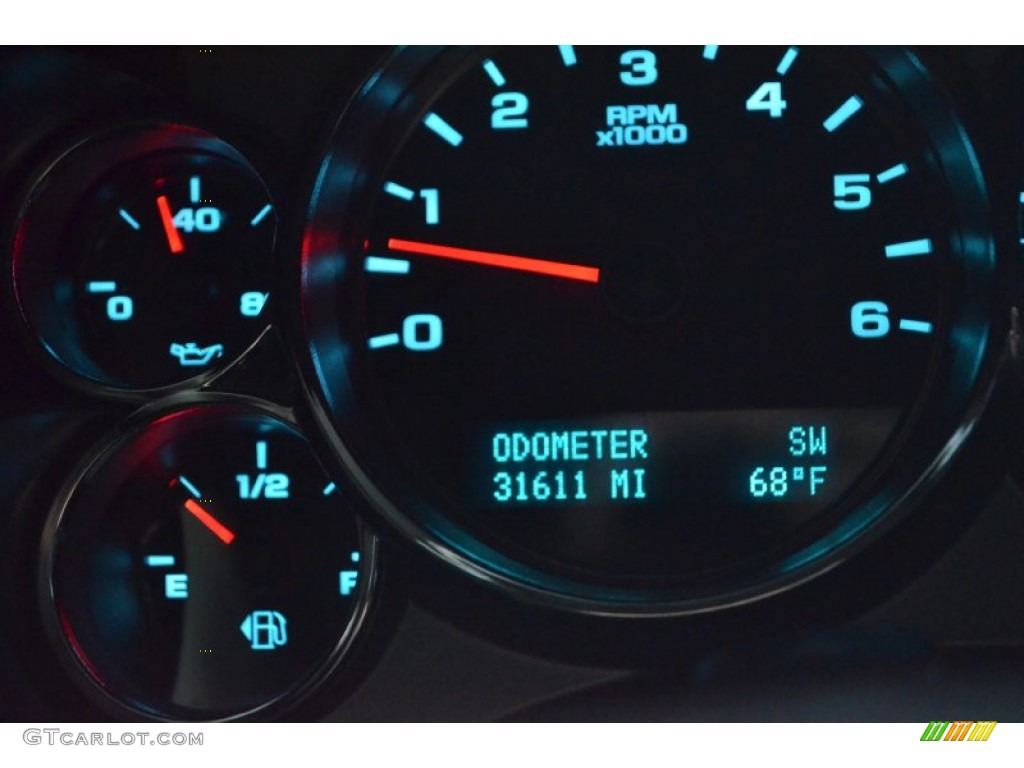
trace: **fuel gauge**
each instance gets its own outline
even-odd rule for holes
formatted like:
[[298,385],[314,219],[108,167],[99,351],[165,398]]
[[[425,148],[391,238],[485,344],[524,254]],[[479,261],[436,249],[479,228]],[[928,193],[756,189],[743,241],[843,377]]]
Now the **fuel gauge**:
[[358,522],[348,501],[320,468],[307,443],[285,418],[267,408],[230,400],[173,411],[144,422],[94,456],[60,500],[49,528],[43,577],[44,612],[51,617],[52,634],[74,676],[90,692],[118,705],[122,715],[208,720],[281,713],[319,685],[342,660],[365,614],[374,568],[375,543]]
[[23,317],[43,350],[76,375],[115,389],[154,389],[195,377],[239,355],[265,326],[276,218],[268,192],[254,169],[233,148],[210,136],[177,126],[126,133],[85,142],[68,153],[41,176],[22,212],[13,248],[13,285]]

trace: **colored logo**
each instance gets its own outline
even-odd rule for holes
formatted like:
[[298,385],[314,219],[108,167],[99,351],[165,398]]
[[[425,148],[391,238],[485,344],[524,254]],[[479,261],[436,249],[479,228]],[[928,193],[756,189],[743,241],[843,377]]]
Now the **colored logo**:
[[987,741],[996,726],[997,721],[986,721],[972,722],[962,721],[946,722],[930,722],[921,737],[920,741]]

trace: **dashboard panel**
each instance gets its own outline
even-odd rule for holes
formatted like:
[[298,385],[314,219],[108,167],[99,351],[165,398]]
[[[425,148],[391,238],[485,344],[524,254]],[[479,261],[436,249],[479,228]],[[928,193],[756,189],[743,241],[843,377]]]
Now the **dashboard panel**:
[[11,48],[0,54],[0,212],[4,250],[0,483],[5,497],[0,636],[0,709],[7,720],[195,719],[458,720],[933,720],[936,707],[958,717],[1019,718],[1024,584],[1017,312],[1024,170],[1024,56],[1014,48],[615,47],[549,46],[545,48]]

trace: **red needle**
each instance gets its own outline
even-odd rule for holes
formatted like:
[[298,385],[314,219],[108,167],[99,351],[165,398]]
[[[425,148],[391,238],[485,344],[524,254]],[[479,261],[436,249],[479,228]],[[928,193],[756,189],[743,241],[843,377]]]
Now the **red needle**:
[[595,267],[589,267],[553,261],[482,251],[390,238],[388,242],[388,248],[393,250],[462,261],[513,270],[535,273],[593,283],[598,283],[601,271]]
[[191,498],[185,501],[184,508],[193,515],[221,540],[226,545],[231,543],[235,539],[235,534],[217,520],[207,511]]
[[156,201],[165,233],[167,237],[168,243],[172,254],[181,254],[184,250],[184,243],[173,222],[173,218],[169,203],[166,196],[159,196]]

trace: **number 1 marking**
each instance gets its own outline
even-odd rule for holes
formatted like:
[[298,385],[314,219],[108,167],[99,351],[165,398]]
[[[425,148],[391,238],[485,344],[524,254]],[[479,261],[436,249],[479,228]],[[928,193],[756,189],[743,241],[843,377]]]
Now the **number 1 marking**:
[[429,225],[437,225],[439,222],[439,192],[437,188],[431,189],[422,189],[419,193],[425,204],[425,222]]

